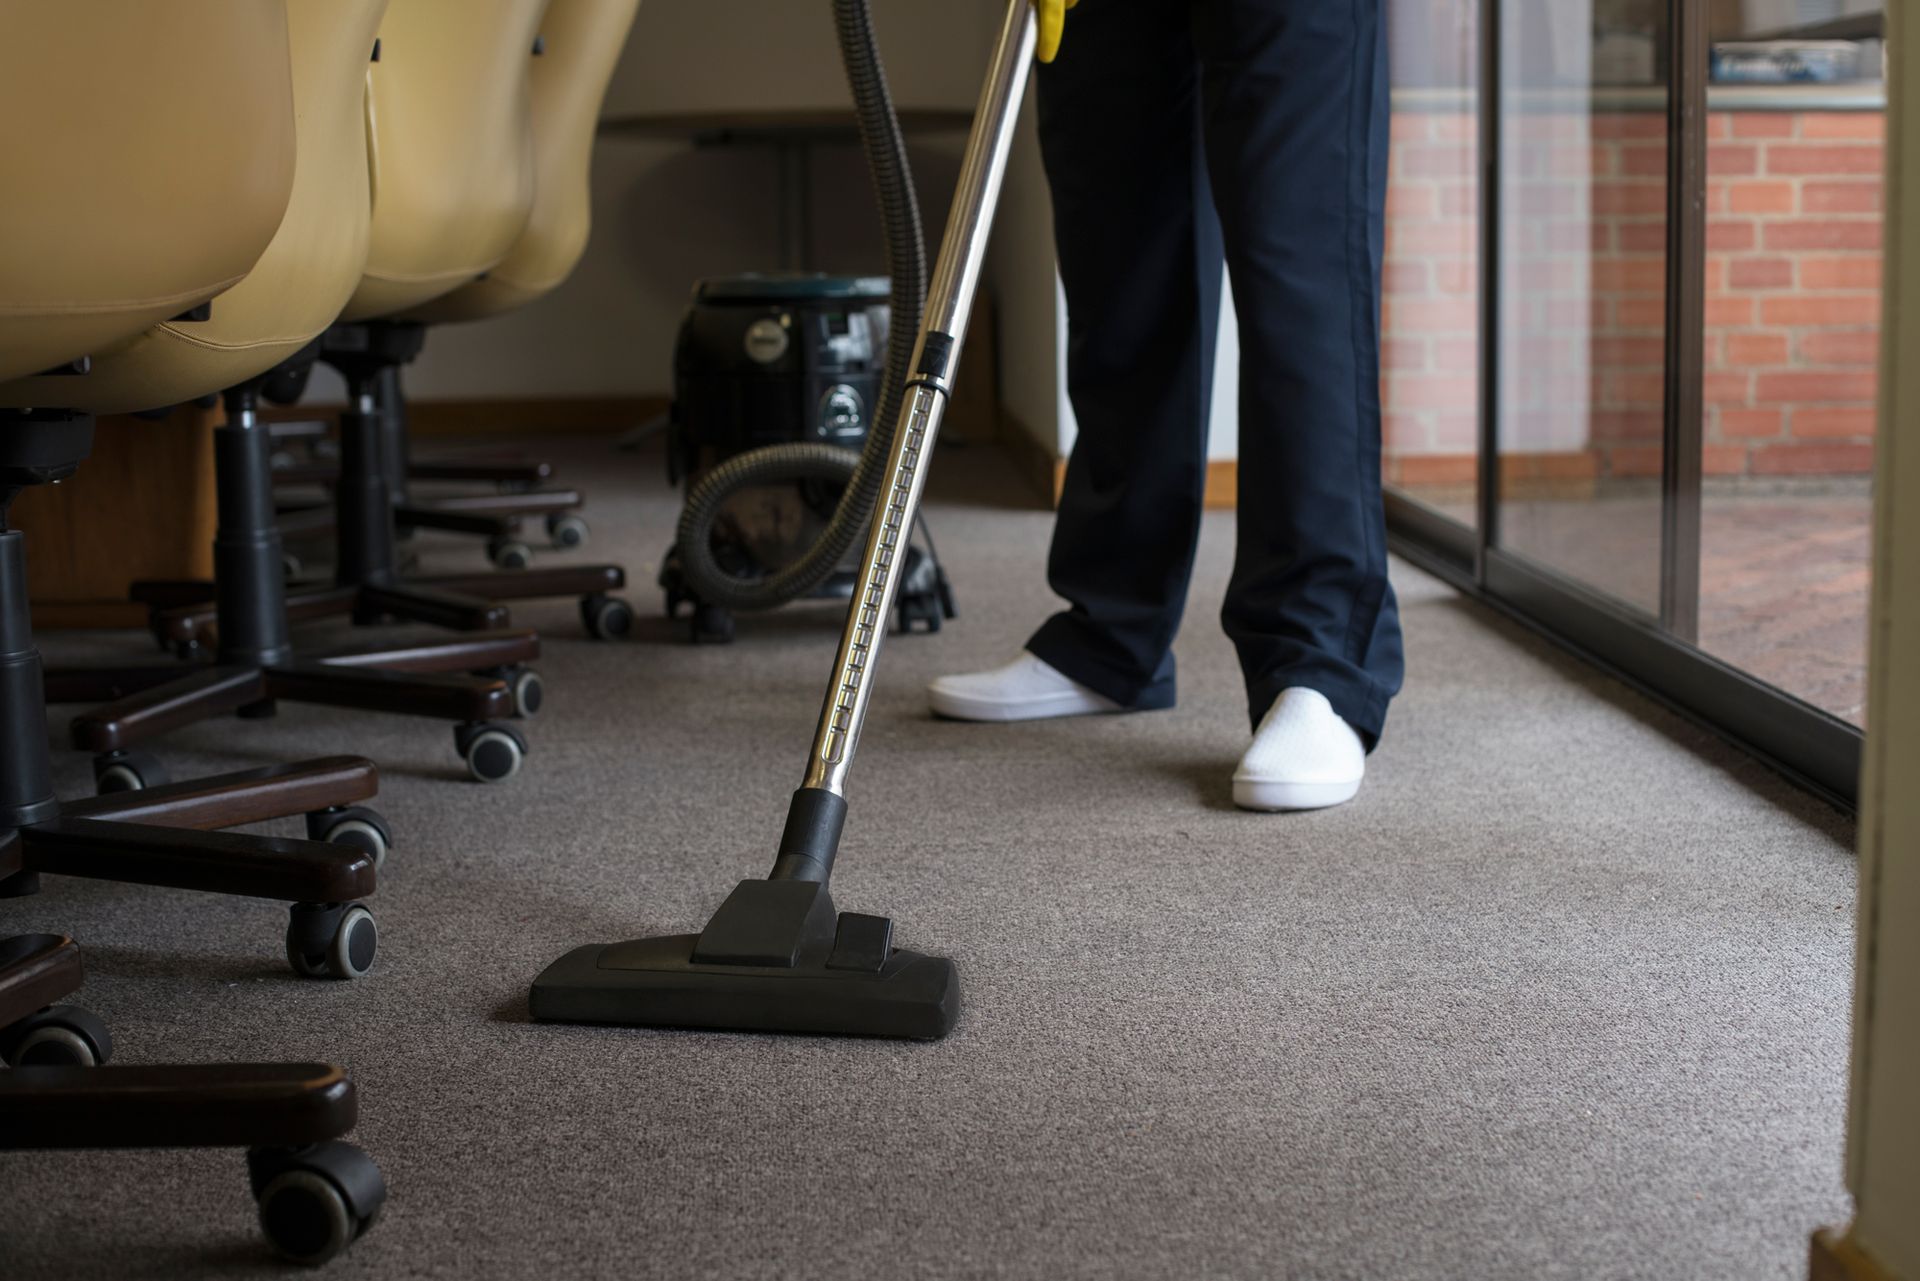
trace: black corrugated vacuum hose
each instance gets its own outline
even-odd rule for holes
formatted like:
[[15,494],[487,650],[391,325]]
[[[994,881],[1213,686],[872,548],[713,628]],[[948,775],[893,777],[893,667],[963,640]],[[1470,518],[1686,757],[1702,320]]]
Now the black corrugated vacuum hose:
[[[875,42],[868,0],[833,0],[835,23],[848,82],[852,90],[859,130],[880,207],[891,287],[887,364],[873,424],[860,453],[824,443],[786,443],[742,453],[719,464],[690,489],[677,532],[677,551],[687,583],[702,600],[736,611],[768,610],[807,594],[824,582],[866,528],[882,484],[924,304],[927,270],[921,220],[906,151]],[[820,538],[801,558],[781,569],[750,578],[733,575],[717,562],[712,546],[712,528],[727,498],[746,487],[803,481],[845,482],[845,491]]]

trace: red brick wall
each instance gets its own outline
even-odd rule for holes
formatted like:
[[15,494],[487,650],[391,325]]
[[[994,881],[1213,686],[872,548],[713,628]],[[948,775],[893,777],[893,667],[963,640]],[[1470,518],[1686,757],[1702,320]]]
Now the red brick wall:
[[[1710,115],[1704,469],[1712,476],[1857,475],[1871,470],[1879,297],[1883,117],[1877,113],[1740,113]],[[1504,253],[1503,466],[1510,477],[1562,484],[1657,475],[1660,464],[1667,157],[1664,115],[1645,111],[1589,115],[1543,112],[1509,118]],[[1396,112],[1385,282],[1383,376],[1389,480],[1407,486],[1469,484],[1474,469],[1477,339],[1474,120],[1460,112]]]

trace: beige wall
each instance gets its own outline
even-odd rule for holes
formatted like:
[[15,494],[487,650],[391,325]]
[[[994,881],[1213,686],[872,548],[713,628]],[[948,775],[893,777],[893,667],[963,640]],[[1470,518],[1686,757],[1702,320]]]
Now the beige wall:
[[[1859,942],[1847,1178],[1857,1200],[1853,1241],[1896,1279],[1920,1280],[1920,786],[1920,526],[1920,439],[1913,438],[1920,409],[1920,194],[1920,44],[1897,39],[1912,22],[1910,6],[1891,6],[1895,32],[1889,152],[1887,282],[1884,318],[1868,726],[1861,809]],[[1903,303],[1916,320],[1902,323]]]
[[[407,377],[410,394],[426,398],[665,394],[669,390],[672,338],[690,286],[701,276],[778,266],[777,171],[770,154],[749,149],[697,152],[684,145],[603,139],[594,148],[593,240],[579,269],[556,293],[507,317],[437,332]],[[604,114],[835,106],[847,103],[828,0],[645,0],[610,88]],[[872,0],[879,37],[896,100],[902,106],[972,108],[1000,9],[992,0]],[[861,159],[853,148],[820,148],[814,170],[815,265],[823,270],[867,272],[882,268],[878,223]],[[912,152],[932,244],[943,219],[963,138],[917,142]],[[313,398],[337,399],[338,383],[317,378]]]
[[1064,397],[1065,305],[1059,293],[1052,238],[1051,207],[1034,128],[1034,98],[1029,85],[1018,132],[1011,151],[983,281],[998,307],[1001,399],[1011,425],[1029,434],[1048,454],[1063,456],[1062,437],[1071,434],[1071,412]]

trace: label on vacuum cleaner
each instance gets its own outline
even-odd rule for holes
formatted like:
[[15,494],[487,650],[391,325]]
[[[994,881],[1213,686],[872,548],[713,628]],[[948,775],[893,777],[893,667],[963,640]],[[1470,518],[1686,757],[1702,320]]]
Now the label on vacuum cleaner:
[[755,321],[746,331],[744,338],[744,348],[750,358],[761,364],[771,364],[786,354],[790,343],[787,325],[787,318],[783,316],[779,319],[768,317]]

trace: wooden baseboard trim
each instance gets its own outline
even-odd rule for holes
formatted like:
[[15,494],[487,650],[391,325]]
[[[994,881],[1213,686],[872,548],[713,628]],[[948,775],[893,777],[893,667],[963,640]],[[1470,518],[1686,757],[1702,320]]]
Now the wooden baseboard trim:
[[[559,434],[618,434],[667,412],[670,401],[666,396],[633,396],[629,397],[554,397],[495,399],[408,399],[409,432],[417,437]],[[300,421],[337,416],[345,406],[337,403],[269,407],[262,416],[270,421]]]
[[[1502,494],[1509,500],[1590,501],[1596,497],[1597,483],[1591,461],[1586,455],[1525,454],[1508,456],[1502,459]],[[1002,411],[998,438],[1021,472],[1052,507],[1057,508],[1064,484],[1067,461],[1057,457],[1017,417]],[[1235,510],[1239,486],[1238,459],[1209,459],[1204,483],[1203,506],[1211,510]],[[1391,475],[1386,478],[1389,485],[1420,482]],[[1471,479],[1462,487],[1470,502]]]
[[1040,443],[1038,435],[1021,420],[1002,407],[996,427],[995,438],[1021,475],[1027,479],[1033,490],[1050,509],[1056,507],[1064,472],[1064,463],[1054,458],[1052,451]]
[[1214,510],[1231,510],[1237,508],[1238,482],[1238,459],[1212,459],[1208,461],[1203,493],[1203,507]]
[[1908,1279],[1897,1278],[1856,1243],[1849,1229],[1821,1228],[1812,1233],[1809,1255],[1808,1281],[1912,1281]]

